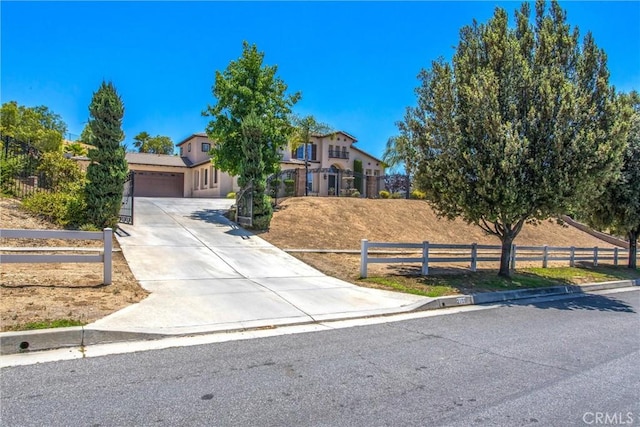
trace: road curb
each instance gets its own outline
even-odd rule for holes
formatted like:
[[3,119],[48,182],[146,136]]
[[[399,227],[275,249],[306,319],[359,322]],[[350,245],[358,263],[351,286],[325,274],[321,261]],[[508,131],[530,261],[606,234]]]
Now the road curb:
[[109,331],[97,330],[80,326],[76,327],[58,328],[24,331],[6,332],[0,333],[0,355],[24,353],[70,347],[81,347],[89,345],[103,344],[119,342],[149,340],[165,338],[169,335],[158,334],[126,332],[120,331]]
[[[91,345],[131,341],[153,340],[171,337],[193,335],[192,333],[178,334],[158,334],[100,330],[83,327],[69,327],[28,331],[0,332],[0,355],[6,355],[56,349],[68,347],[80,347]],[[435,298],[417,307],[413,306],[408,308],[409,312],[473,305],[493,303],[548,296],[586,293],[602,290],[640,286],[640,279],[627,280],[597,283],[584,285],[567,285],[544,288],[494,292],[478,294],[449,296]],[[393,314],[400,314],[395,309]],[[342,319],[331,319],[335,321]],[[392,313],[379,314],[387,315]]]
[[586,293],[601,290],[640,286],[640,279],[631,279],[628,280],[605,282],[582,285],[565,285],[542,288],[492,292],[467,295],[462,295],[439,297],[420,306],[417,310],[428,310],[467,305],[474,305],[508,301],[531,298],[557,295]]

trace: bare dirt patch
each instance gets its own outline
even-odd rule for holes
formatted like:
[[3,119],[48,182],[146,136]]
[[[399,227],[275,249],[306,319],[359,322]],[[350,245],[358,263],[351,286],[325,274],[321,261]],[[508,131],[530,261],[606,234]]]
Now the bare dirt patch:
[[[439,218],[426,202],[419,200],[389,199],[373,199],[300,197],[287,199],[281,203],[275,213],[269,230],[259,234],[262,238],[283,249],[344,249],[359,250],[361,239],[379,242],[397,242],[416,243],[420,242],[469,244],[473,243],[499,245],[500,241],[497,237],[487,234],[478,227],[457,219],[453,221]],[[537,225],[527,224],[516,239],[516,245],[595,247],[613,247],[607,243],[573,227],[558,224],[555,220],[547,220]],[[372,286],[358,280],[360,256],[349,254],[291,253],[296,257],[327,274],[364,286]],[[417,273],[417,266],[409,264],[370,264],[369,269],[370,275],[382,276]],[[469,267],[464,265],[442,265],[433,273],[446,274],[452,267],[454,272]],[[497,265],[484,265],[478,268],[497,268]]]
[[[139,286],[121,252],[114,252],[113,257],[113,280],[111,285],[102,285],[102,263],[38,264],[1,264],[0,269],[0,324],[3,331],[15,329],[28,323],[62,319],[68,319],[89,323],[143,299],[148,293]],[[20,202],[14,199],[0,198],[0,227],[12,229],[56,229],[60,228],[23,210],[20,206]],[[98,241],[83,240],[35,239],[12,239],[0,238],[0,247],[36,247],[40,246],[53,247],[100,247],[102,243]],[[114,248],[119,248],[117,241],[114,239]]]

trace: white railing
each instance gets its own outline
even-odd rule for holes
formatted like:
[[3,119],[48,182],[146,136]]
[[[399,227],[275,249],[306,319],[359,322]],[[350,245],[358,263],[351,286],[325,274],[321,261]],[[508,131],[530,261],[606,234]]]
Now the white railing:
[[[0,263],[103,263],[103,279],[105,285],[110,285],[112,281],[112,254],[113,250],[112,239],[113,232],[111,228],[106,228],[101,232],[53,230],[0,229],[0,238],[33,239],[89,240],[103,240],[103,248],[95,248],[79,247],[69,248],[47,247],[4,247],[0,248],[4,252],[22,252],[17,254],[0,254]],[[64,252],[62,251],[85,252],[92,252],[99,251],[99,254],[31,254],[23,252]]]
[[[437,263],[469,263],[470,271],[476,271],[478,262],[500,262],[501,246],[496,245],[464,244],[432,244],[427,241],[420,243],[392,243],[372,242],[364,238],[361,242],[361,254],[360,277],[367,278],[368,263],[421,263],[421,275],[429,275],[429,265]],[[590,261],[596,267],[600,261],[612,261],[616,267],[623,256],[628,256],[628,250],[616,247],[612,248],[604,248],[594,247],[590,248],[543,246],[519,246],[513,245],[510,262],[511,269],[516,269],[516,261],[541,261],[544,269],[550,261],[568,261],[572,268],[578,261]],[[370,248],[381,248],[398,249],[404,251],[387,252],[385,256],[370,257]],[[392,257],[392,255],[404,255],[399,257]],[[415,256],[407,256],[413,252]]]

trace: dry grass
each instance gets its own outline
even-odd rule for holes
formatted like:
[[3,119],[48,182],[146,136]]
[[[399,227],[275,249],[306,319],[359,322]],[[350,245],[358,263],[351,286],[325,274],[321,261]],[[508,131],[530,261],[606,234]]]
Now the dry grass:
[[[38,264],[1,264],[0,269],[0,323],[2,331],[15,329],[28,323],[65,319],[75,320],[84,323],[90,323],[142,299],[148,294],[138,284],[121,252],[115,252],[113,258],[113,284],[106,286],[102,284],[102,263]],[[55,229],[59,228],[23,210],[18,200],[0,198],[0,223],[2,228],[26,229]],[[1,238],[0,246],[20,246],[81,247],[102,246],[100,241],[75,241],[52,239],[7,239]],[[114,248],[119,247],[114,238]]]
[[[269,230],[260,234],[262,238],[283,249],[346,249],[359,250],[361,238],[379,242],[400,242],[415,243],[420,242],[469,244],[474,243],[499,245],[498,237],[485,234],[478,226],[466,224],[463,220],[450,221],[438,218],[427,203],[421,200],[329,198],[308,197],[304,198],[291,198],[283,201],[275,213]],[[577,229],[549,220],[536,225],[527,224],[516,240],[516,245],[595,247],[611,247],[611,245]],[[360,254],[324,253],[291,253],[296,257],[329,275],[363,286],[389,289],[379,284],[359,280]],[[414,277],[413,281],[418,283],[419,266],[415,264],[369,264],[369,277],[389,277],[406,282],[405,277]],[[431,276],[464,276],[468,274],[468,264],[438,264],[437,268],[431,268]],[[497,269],[498,265],[482,263],[478,268]],[[537,266],[541,263],[519,263],[519,267]],[[465,286],[459,286],[459,291],[465,291]]]

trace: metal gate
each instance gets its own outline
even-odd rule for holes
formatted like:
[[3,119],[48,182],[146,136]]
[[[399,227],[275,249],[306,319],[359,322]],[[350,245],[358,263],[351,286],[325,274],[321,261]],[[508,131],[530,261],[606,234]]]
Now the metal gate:
[[121,223],[133,225],[134,215],[134,181],[135,173],[134,171],[130,171],[124,183],[124,185],[121,208],[119,215],[119,222]]

